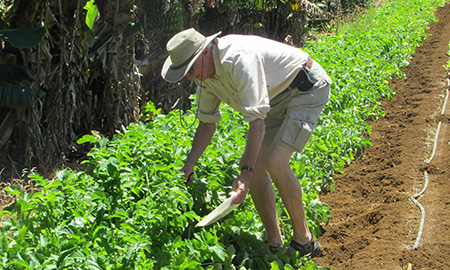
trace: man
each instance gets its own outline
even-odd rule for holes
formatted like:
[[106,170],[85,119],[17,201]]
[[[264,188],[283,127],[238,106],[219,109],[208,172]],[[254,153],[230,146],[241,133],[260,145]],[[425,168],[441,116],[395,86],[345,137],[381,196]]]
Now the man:
[[319,64],[312,60],[309,55],[298,48],[262,37],[246,35],[230,35],[219,37],[220,33],[205,37],[192,28],[176,34],[167,44],[168,57],[163,66],[161,74],[166,81],[176,82],[185,77],[190,80],[194,79],[199,87],[197,97],[199,122],[191,149],[183,168],[187,184],[191,183],[193,169],[199,158],[210,143],[217,124],[220,120],[220,103],[224,102],[243,114],[245,121],[249,122],[249,126],[245,149],[240,161],[241,173],[233,182],[232,189],[237,192],[231,203],[238,204],[243,202],[249,189],[255,206],[264,225],[271,251],[284,244],[279,226],[275,202],[276,198],[270,179],[273,180],[292,221],[293,234],[288,251],[299,250],[299,256],[309,254],[313,257],[320,255],[321,247],[308,228],[303,206],[301,185],[290,167],[289,160],[295,151],[301,152],[311,135],[320,113],[330,97],[330,78]]

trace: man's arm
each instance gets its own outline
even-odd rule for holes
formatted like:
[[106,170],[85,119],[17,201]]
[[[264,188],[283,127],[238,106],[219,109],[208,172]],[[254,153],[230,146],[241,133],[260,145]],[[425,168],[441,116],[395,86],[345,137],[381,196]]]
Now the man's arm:
[[200,122],[197,128],[192,145],[191,150],[187,158],[184,166],[181,170],[185,175],[186,182],[186,186],[192,182],[193,178],[194,177],[190,177],[193,171],[194,167],[198,161],[198,160],[205,150],[210,143],[216,129],[216,123],[210,123]]
[[[240,162],[240,167],[244,166],[248,166],[255,169],[256,162],[261,146],[264,135],[265,126],[263,119],[257,119],[249,123],[249,128],[247,136],[246,147],[243,155]],[[233,198],[232,203],[234,204],[238,204],[242,203],[245,199],[249,186],[251,177],[253,173],[247,170],[242,170],[239,176],[235,179],[233,183],[232,190],[237,192],[236,196]]]

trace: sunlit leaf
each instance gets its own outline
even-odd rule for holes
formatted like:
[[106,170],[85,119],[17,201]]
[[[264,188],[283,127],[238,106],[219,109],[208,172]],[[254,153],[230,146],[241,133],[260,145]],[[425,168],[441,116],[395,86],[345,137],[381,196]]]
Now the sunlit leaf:
[[92,30],[94,26],[95,21],[99,12],[97,5],[93,4],[95,3],[95,0],[89,0],[86,4],[84,8],[86,11],[86,17],[85,22],[88,27]]

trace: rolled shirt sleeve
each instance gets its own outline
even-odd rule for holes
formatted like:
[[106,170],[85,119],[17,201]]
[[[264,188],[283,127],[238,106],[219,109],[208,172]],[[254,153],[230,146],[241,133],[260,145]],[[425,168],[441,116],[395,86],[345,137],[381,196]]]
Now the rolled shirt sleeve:
[[221,102],[219,98],[212,93],[208,91],[201,91],[199,87],[197,90],[198,113],[197,116],[199,121],[209,123],[219,123],[221,119],[220,104]]

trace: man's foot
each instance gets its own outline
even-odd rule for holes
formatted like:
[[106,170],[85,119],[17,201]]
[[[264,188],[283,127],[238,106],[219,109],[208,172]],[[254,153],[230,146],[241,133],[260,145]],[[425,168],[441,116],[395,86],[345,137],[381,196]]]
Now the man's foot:
[[311,258],[317,257],[321,254],[322,250],[320,243],[315,239],[314,235],[312,235],[312,238],[310,242],[306,244],[301,244],[293,240],[292,239],[285,253],[286,256],[290,257],[293,252],[298,251],[298,257],[300,258],[304,256],[309,254]]
[[263,242],[269,246],[269,249],[272,254],[276,254],[278,252],[278,248],[283,246],[275,245],[277,246],[270,245],[268,241],[267,240]]

